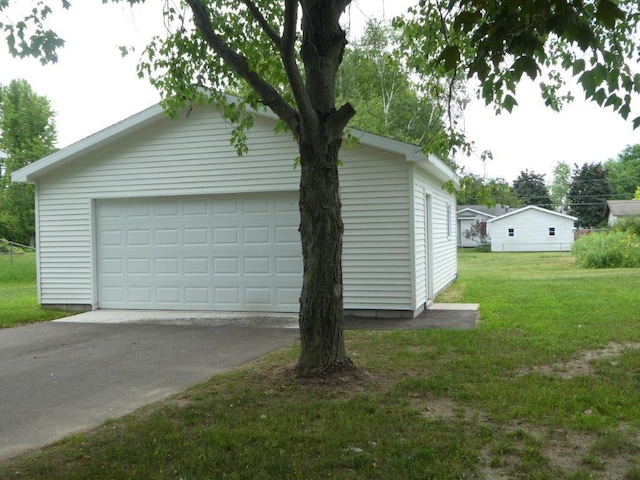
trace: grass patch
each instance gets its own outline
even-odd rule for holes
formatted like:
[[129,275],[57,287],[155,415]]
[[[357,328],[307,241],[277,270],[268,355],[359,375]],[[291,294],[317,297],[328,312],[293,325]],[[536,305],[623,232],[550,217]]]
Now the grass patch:
[[26,253],[14,255],[0,255],[0,328],[9,327],[21,324],[50,320],[66,316],[70,313],[40,308],[37,299],[36,274],[36,257],[34,253]]
[[459,262],[460,278],[440,300],[481,303],[481,324],[473,331],[403,331],[393,332],[347,331],[347,348],[360,370],[356,373],[312,381],[295,378],[292,372],[299,346],[288,347],[233,373],[217,376],[185,393],[39,452],[0,465],[0,478],[59,479],[129,479],[283,478],[402,479],[514,478],[535,479],[640,478],[640,347],[638,343],[640,274],[632,269],[586,270],[577,268],[569,254],[478,254],[466,251]]

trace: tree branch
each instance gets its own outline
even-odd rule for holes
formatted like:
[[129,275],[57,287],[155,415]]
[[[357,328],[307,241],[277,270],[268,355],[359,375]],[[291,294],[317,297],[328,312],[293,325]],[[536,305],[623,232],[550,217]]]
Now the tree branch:
[[267,21],[258,8],[252,0],[243,0],[244,3],[253,17],[258,22],[262,29],[265,33],[272,41],[276,47],[280,50],[281,48],[281,38],[277,33]]
[[250,69],[247,58],[239,54],[232,48],[215,32],[209,19],[209,13],[202,0],[185,0],[192,10],[195,24],[207,43],[218,56],[237,74],[246,81],[251,88],[259,95],[263,103],[269,107],[280,119],[284,121],[297,138],[299,134],[298,130],[299,124],[298,112],[286,102],[274,88],[254,71]]
[[342,132],[356,112],[352,105],[347,102],[331,114],[326,124],[330,129],[331,138],[335,138],[342,135]]
[[295,54],[295,48],[297,21],[298,0],[285,0],[284,25],[282,39],[281,56],[286,75],[290,83],[294,97],[299,109],[303,128],[308,129],[313,135],[319,131],[318,120],[308,95],[306,91],[303,78],[297,64]]

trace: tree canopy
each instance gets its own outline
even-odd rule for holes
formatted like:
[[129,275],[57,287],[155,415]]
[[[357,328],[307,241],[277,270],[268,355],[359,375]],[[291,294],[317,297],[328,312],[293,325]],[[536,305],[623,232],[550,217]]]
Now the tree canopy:
[[615,159],[611,159],[605,162],[604,166],[607,172],[607,179],[613,187],[617,199],[629,199],[633,198],[636,189],[640,184],[640,144],[627,146]]
[[533,171],[524,170],[520,172],[519,176],[513,181],[513,191],[516,197],[520,199],[526,205],[534,205],[549,209],[551,208],[551,200],[545,184],[544,174],[537,174]]
[[[345,50],[344,56],[337,78],[337,103],[350,102],[357,112],[349,125],[374,133],[421,146],[424,150],[448,160],[450,149],[449,138],[446,131],[446,99],[441,97],[442,91],[420,91],[420,81],[414,72],[407,67],[398,51],[401,31],[387,24],[373,20],[369,20],[362,36],[350,41]],[[459,88],[456,92],[458,96],[453,101],[457,104],[456,112],[461,112],[465,99],[464,93]]]
[[18,243],[29,244],[35,232],[34,195],[32,185],[12,184],[10,177],[12,172],[52,152],[56,139],[55,116],[48,99],[36,94],[26,80],[12,80],[9,85],[0,86],[0,151],[5,152],[4,168],[0,170],[0,235]]
[[607,178],[606,170],[601,163],[586,163],[581,166],[575,165],[572,177],[572,183],[567,196],[570,202],[570,214],[578,218],[577,224],[581,227],[595,227],[605,222],[604,216],[606,205],[606,200],[610,199],[613,192],[613,189]]
[[[468,78],[475,78],[480,85],[479,94],[487,103],[511,111],[517,103],[515,96],[516,86],[523,76],[541,80],[541,92],[547,105],[557,110],[570,95],[563,91],[564,77],[571,75],[575,76],[586,97],[601,106],[610,107],[625,119],[629,118],[632,110],[632,95],[640,92],[640,74],[636,73],[638,30],[640,22],[640,4],[635,0],[516,0],[496,2],[489,0],[430,0],[410,9],[410,17],[399,22],[405,27],[408,51],[415,54],[414,63],[427,71],[437,66],[451,72],[464,72]],[[634,128],[640,126],[640,115],[633,119]]]
[[511,186],[504,179],[496,178],[487,178],[472,174],[468,174],[460,179],[460,187],[456,193],[458,204],[485,205],[493,206],[499,204],[512,207],[519,206],[523,204],[522,200],[516,197]]
[[556,206],[562,206],[563,210],[566,203],[567,195],[569,190],[571,177],[571,168],[569,164],[565,162],[559,162],[554,166],[553,173],[553,179],[549,189],[549,191],[552,203]]

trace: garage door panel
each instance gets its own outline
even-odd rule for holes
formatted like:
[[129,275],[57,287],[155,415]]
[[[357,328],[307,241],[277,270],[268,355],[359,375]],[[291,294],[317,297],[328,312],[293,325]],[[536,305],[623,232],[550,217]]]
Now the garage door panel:
[[102,308],[149,308],[211,310],[280,311],[297,312],[302,278],[302,260],[298,228],[299,218],[296,195],[289,194],[248,196],[204,197],[181,199],[133,199],[99,200],[96,205],[98,305]]

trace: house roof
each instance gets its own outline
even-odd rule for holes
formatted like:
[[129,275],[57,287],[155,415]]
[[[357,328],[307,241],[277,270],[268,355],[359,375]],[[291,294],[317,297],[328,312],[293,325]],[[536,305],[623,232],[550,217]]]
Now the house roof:
[[504,206],[500,204],[495,205],[490,207],[486,205],[482,204],[472,204],[468,205],[458,205],[458,212],[465,210],[470,210],[484,214],[488,214],[494,217],[499,216],[506,213],[510,210],[508,206]]
[[478,215],[493,218],[496,216],[489,213],[471,208],[464,208],[462,209],[457,211],[457,215],[458,217],[469,218],[475,217]]
[[525,207],[506,213],[498,217],[488,220],[488,222],[494,222],[499,221],[512,216],[517,215],[530,210],[534,210],[550,215],[565,218],[576,222],[577,217],[570,216],[532,205],[530,205]]
[[[156,104],[121,121],[18,170],[12,173],[13,182],[33,183],[40,177],[69,163],[91,152],[121,140],[165,118],[165,114],[160,104]],[[404,157],[406,161],[416,164],[443,182],[453,181],[458,188],[458,180],[456,175],[443,161],[431,154],[426,155],[422,153],[420,147],[364,131],[350,128],[351,134],[359,139],[359,143],[368,147],[383,151]],[[277,120],[277,116],[269,110],[250,110],[252,114],[273,120]],[[228,96],[228,100],[234,101],[234,97]]]
[[630,216],[635,215],[640,215],[640,200],[608,200],[605,215],[606,217],[610,213],[616,217]]

